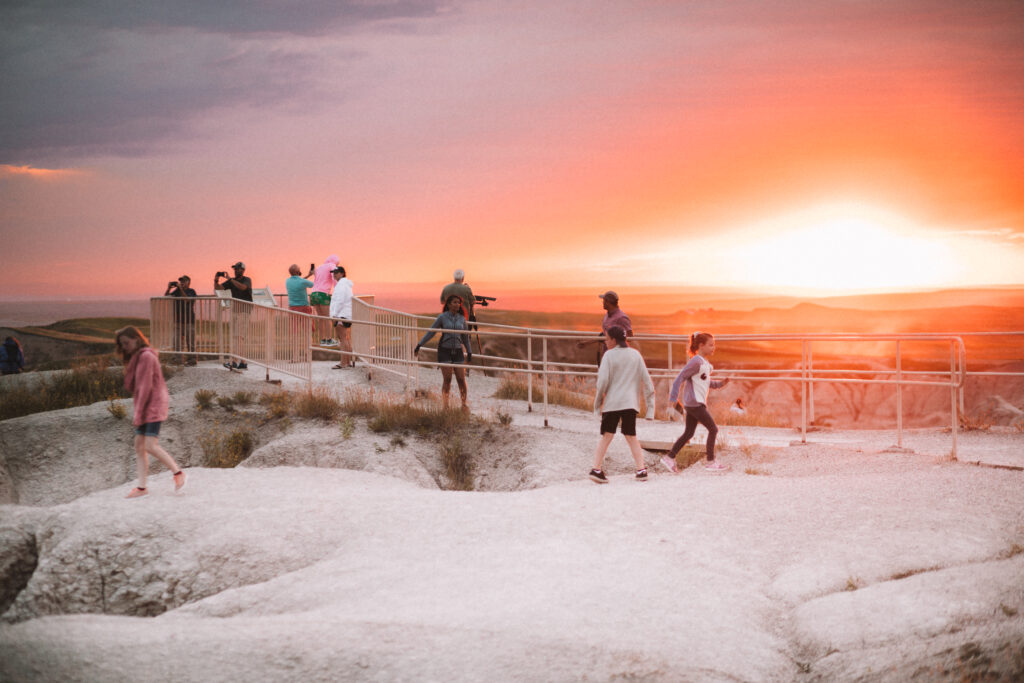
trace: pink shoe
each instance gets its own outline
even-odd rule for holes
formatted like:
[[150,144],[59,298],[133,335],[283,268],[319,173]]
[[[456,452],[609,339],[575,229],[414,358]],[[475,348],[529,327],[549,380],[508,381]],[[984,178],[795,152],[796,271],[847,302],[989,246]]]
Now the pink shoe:
[[667,469],[673,474],[677,474],[679,471],[674,458],[670,458],[666,455],[667,456],[662,456],[660,460],[663,466]]
[[175,491],[179,491],[184,487],[186,480],[185,473],[182,470],[172,476],[175,484]]
[[124,497],[129,498],[135,498],[144,496],[148,494],[148,490],[144,488],[135,487]]
[[705,470],[715,472],[723,472],[729,470],[729,466],[723,465],[717,461],[712,461],[705,464]]

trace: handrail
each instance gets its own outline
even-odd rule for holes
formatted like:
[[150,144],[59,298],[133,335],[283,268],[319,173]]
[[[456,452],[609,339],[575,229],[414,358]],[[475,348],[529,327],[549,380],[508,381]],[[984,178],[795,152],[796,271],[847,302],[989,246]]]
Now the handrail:
[[[793,342],[801,345],[801,358],[796,367],[758,368],[720,368],[715,372],[737,380],[800,382],[802,410],[801,424],[802,442],[806,442],[807,423],[813,420],[813,387],[821,383],[874,384],[897,387],[898,441],[902,445],[902,386],[948,387],[951,392],[951,428],[955,455],[958,424],[957,395],[962,407],[966,376],[1020,376],[1024,373],[967,371],[965,336],[1024,335],[1016,332],[872,334],[718,334],[719,342]],[[151,301],[153,346],[189,356],[209,354],[246,361],[265,368],[268,380],[271,369],[312,382],[312,350],[337,351],[313,346],[309,332],[315,321],[330,319],[273,306],[205,296],[195,298],[194,339],[186,339],[175,306],[181,306],[182,298],[154,297]],[[435,317],[413,314],[373,305],[373,297],[357,297],[353,304],[352,330],[353,352],[369,369],[404,375],[408,385],[419,384],[419,367],[438,367],[438,363],[415,359],[410,351]],[[545,427],[548,423],[547,377],[594,377],[598,365],[549,359],[548,342],[591,341],[599,338],[595,331],[536,328],[477,321],[470,336],[503,338],[526,345],[527,358],[474,354],[488,371],[539,376],[543,379]],[[863,369],[815,368],[813,364],[813,344],[829,342],[873,343],[894,341],[896,345],[896,368]],[[900,344],[907,342],[937,342],[950,344],[950,366],[942,370],[902,370]],[[652,379],[673,378],[672,346],[689,343],[689,336],[658,333],[632,336],[646,351],[649,345],[667,344],[667,368],[651,368]],[[533,409],[533,382],[527,382],[528,410]],[[535,343],[540,342],[541,359],[534,359]]]

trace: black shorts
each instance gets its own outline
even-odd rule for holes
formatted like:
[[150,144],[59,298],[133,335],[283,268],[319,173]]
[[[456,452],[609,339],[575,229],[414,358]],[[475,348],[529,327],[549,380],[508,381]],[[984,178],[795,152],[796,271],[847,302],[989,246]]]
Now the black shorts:
[[601,428],[601,434],[610,433],[615,433],[617,427],[621,418],[621,434],[629,436],[636,436],[636,419],[639,411],[631,409],[625,409],[623,410],[607,412],[602,413]]
[[464,356],[462,347],[453,348],[441,347],[439,346],[437,350],[437,359],[438,363],[457,364],[462,364],[464,361]]
[[352,324],[351,322],[347,321],[347,319],[336,319],[336,325],[340,325],[346,328],[351,328]]

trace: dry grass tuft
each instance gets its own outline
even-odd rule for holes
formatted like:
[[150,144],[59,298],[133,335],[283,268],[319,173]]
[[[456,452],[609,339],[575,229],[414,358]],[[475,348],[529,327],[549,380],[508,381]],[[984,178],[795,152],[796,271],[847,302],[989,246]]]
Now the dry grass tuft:
[[226,435],[222,434],[218,425],[214,425],[205,435],[200,438],[200,442],[204,455],[204,467],[233,468],[246,459],[253,452],[256,442],[256,437],[250,429],[244,428],[238,428]]
[[342,411],[349,416],[354,416],[371,417],[377,414],[377,399],[375,393],[372,389],[349,388],[341,402]]
[[215,391],[204,389],[195,391],[194,396],[198,410],[207,410],[212,407],[213,401],[217,395]]
[[[585,380],[573,378],[569,380],[550,380],[548,386],[548,403],[556,405],[561,405],[590,412],[593,408],[594,398],[594,391]],[[504,378],[493,398],[526,401],[528,392],[526,380],[516,377]],[[533,402],[543,402],[543,383],[535,378],[533,384]]]
[[959,414],[959,425],[961,430],[965,432],[972,431],[986,431],[990,430],[993,424],[990,416],[981,414],[970,415],[966,414]]
[[111,396],[107,408],[108,412],[116,419],[123,419],[127,414],[127,410],[124,404],[112,397]]
[[751,467],[747,467],[749,468],[745,468],[744,472],[749,475],[770,476],[771,472],[762,469]]
[[36,413],[92,404],[115,397],[126,398],[130,395],[123,389],[123,373],[111,369],[107,357],[73,365],[71,370],[57,372],[34,383],[21,383],[0,388],[0,421]]
[[259,403],[267,410],[267,419],[283,419],[289,415],[291,398],[290,394],[286,391],[274,391],[263,393],[259,399]]
[[295,401],[294,408],[295,415],[303,418],[318,419],[329,421],[334,421],[342,411],[342,405],[329,390],[322,387],[315,387],[308,391],[300,393]]
[[449,490],[456,490],[469,491],[473,489],[473,464],[468,452],[463,447],[461,439],[456,435],[442,442],[440,449],[441,455],[449,485]]

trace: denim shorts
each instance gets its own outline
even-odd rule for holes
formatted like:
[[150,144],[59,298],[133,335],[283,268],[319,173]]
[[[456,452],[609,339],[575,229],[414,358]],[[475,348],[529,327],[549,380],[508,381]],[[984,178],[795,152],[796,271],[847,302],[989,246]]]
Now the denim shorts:
[[159,434],[162,423],[160,422],[152,422],[148,423],[145,423],[139,426],[135,427],[135,434],[144,436],[157,437]]

